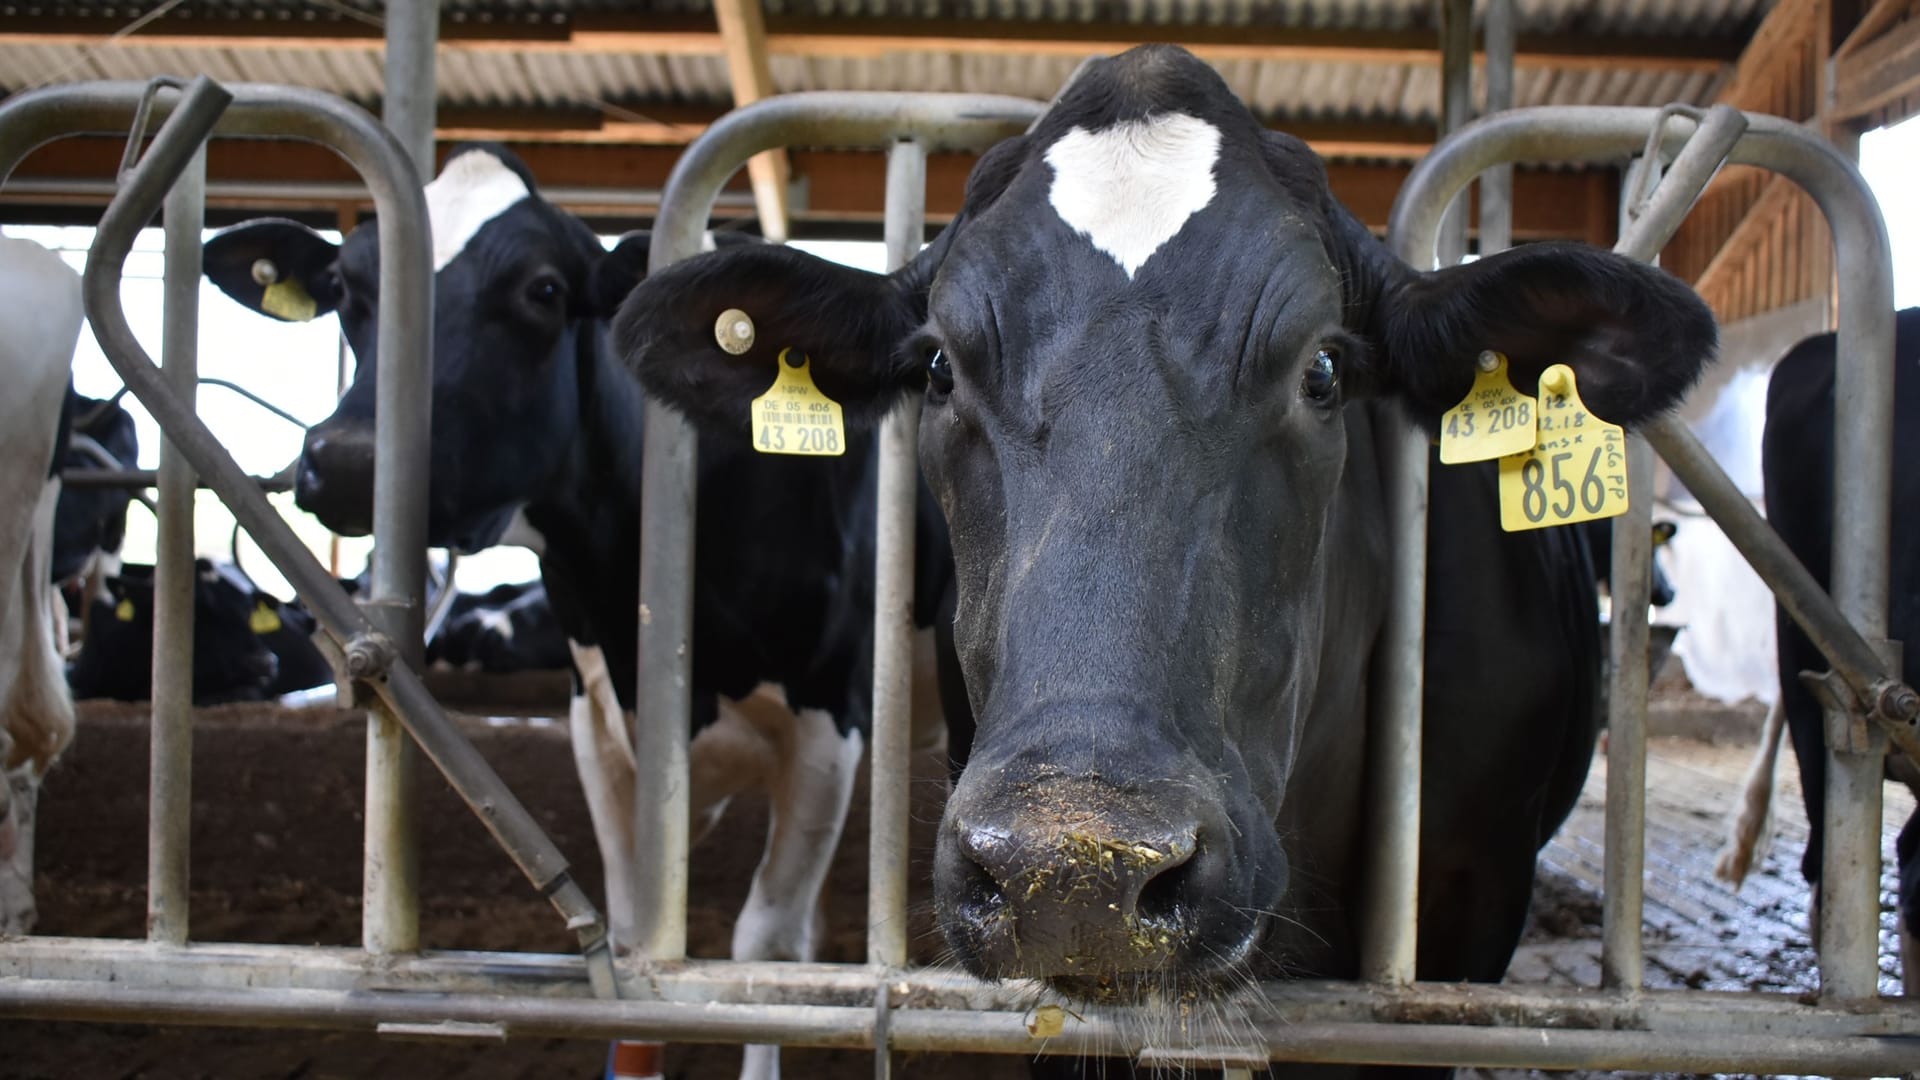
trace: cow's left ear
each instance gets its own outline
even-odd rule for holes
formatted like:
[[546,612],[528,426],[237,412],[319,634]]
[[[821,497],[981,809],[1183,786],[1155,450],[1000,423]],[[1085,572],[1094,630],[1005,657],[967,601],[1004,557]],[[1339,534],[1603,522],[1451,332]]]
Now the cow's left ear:
[[1430,273],[1416,273],[1399,266],[1373,305],[1370,334],[1385,353],[1375,374],[1421,423],[1431,424],[1465,397],[1473,382],[1478,354],[1488,349],[1508,356],[1510,381],[1524,393],[1536,393],[1540,374],[1556,363],[1573,368],[1582,400],[1602,419],[1623,425],[1642,421],[1676,404],[1717,352],[1717,327],[1710,309],[1687,285],[1664,271],[1597,248],[1567,243],[1538,243],[1513,249],[1475,262]]
[[[711,430],[747,430],[752,402],[773,384],[782,351],[809,358],[817,388],[842,406],[847,424],[857,430],[878,422],[908,388],[926,383],[924,367],[897,353],[922,320],[924,282],[944,245],[937,242],[913,263],[892,275],[880,275],[835,264],[788,247],[760,244],[729,246],[685,260],[645,279],[627,295],[614,322],[614,347],[650,392]],[[742,312],[751,327],[723,348],[716,332],[723,312]],[[742,320],[729,316],[730,331]]]

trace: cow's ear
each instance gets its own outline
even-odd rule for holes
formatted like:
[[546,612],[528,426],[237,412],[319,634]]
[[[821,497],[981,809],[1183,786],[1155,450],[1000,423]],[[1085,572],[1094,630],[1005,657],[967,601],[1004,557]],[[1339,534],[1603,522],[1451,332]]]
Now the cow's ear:
[[1626,425],[1645,420],[1676,404],[1716,353],[1717,327],[1710,309],[1687,285],[1664,271],[1591,246],[1541,242],[1428,274],[1401,269],[1373,306],[1370,332],[1384,352],[1382,377],[1418,420],[1431,424],[1468,394],[1480,352],[1491,350],[1508,356],[1510,381],[1524,393],[1536,393],[1540,376],[1550,365],[1566,364],[1574,370],[1581,398],[1601,419]]
[[248,308],[284,321],[307,321],[335,310],[341,298],[337,265],[339,247],[297,221],[270,218],[251,220],[221,231],[205,243],[203,251],[204,272],[223,292]]
[[[614,322],[615,347],[649,392],[701,424],[715,430],[747,430],[752,399],[765,393],[775,380],[779,355],[787,349],[810,358],[813,380],[825,395],[842,405],[847,423],[857,429],[878,422],[908,388],[925,385],[924,367],[899,354],[900,347],[922,322],[923,285],[937,256],[935,247],[893,276],[880,275],[835,264],[788,247],[746,243],[695,256],[648,277],[628,294]],[[740,311],[751,323],[751,343],[737,353],[721,347],[716,331],[722,313]]]
[[650,231],[638,230],[622,235],[612,250],[597,258],[588,273],[587,300],[592,315],[602,318],[611,318],[628,295],[646,276],[650,247]]

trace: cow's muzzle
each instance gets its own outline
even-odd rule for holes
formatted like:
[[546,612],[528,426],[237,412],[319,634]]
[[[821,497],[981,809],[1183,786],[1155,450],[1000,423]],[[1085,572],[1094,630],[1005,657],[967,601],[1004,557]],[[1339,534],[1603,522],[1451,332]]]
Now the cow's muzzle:
[[374,441],[372,428],[319,425],[309,432],[296,473],[295,504],[317,517],[330,531],[343,535],[365,535],[371,531],[374,469]]
[[1129,791],[1093,776],[1054,777],[1002,785],[986,798],[956,797],[949,809],[937,856],[935,890],[943,930],[962,963],[981,976],[1041,978],[1068,995],[1082,1000],[1131,1001],[1148,991],[1214,978],[1242,965],[1260,924],[1246,876],[1236,870],[1228,816],[1185,786],[1157,786],[1149,793]]

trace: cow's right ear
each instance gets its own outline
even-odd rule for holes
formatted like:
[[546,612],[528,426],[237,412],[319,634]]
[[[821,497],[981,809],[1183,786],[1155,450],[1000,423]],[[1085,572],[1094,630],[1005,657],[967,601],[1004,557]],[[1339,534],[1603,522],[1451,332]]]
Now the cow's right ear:
[[308,321],[337,309],[341,290],[337,266],[339,247],[297,221],[270,218],[252,220],[223,230],[206,242],[203,251],[204,273],[225,293],[246,307],[284,321]]
[[[614,347],[650,392],[706,428],[747,431],[752,400],[770,389],[783,351],[810,358],[813,381],[826,396],[841,404],[848,426],[858,429],[876,424],[907,390],[925,385],[925,366],[902,354],[901,347],[924,319],[924,286],[945,244],[938,243],[894,275],[880,275],[836,264],[787,247],[759,244],[733,246],[689,258],[643,280],[627,295],[614,322]],[[738,352],[722,347],[717,331],[721,315],[738,310],[751,322],[751,333],[731,340]],[[741,320],[729,317],[730,331]]]
[[587,301],[592,315],[603,318],[612,318],[626,297],[646,276],[650,247],[650,230],[637,230],[622,235],[612,250],[599,257],[588,271]]

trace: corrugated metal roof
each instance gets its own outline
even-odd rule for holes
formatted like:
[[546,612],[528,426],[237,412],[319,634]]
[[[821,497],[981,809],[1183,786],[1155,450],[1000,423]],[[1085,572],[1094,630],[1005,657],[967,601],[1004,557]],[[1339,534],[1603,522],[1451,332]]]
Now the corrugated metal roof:
[[[940,19],[948,31],[967,20],[1089,25],[1091,38],[1179,38],[1179,27],[1281,27],[1337,31],[1419,32],[1431,28],[1435,4],[1427,0],[767,0],[770,18],[865,17],[902,21]],[[727,105],[732,99],[726,68],[720,56],[528,51],[505,48],[442,50],[437,68],[442,107],[598,108],[611,104],[643,112],[649,104]],[[382,92],[379,44],[304,49],[296,39],[231,48],[181,47],[161,36],[136,34],[108,47],[27,43],[0,44],[0,88],[9,92],[47,82],[204,72],[218,79],[295,83],[372,104]],[[1215,67],[1266,121],[1433,123],[1439,111],[1438,65],[1367,61],[1222,60]],[[833,89],[993,92],[1049,98],[1079,61],[1075,56],[915,52],[862,57],[773,55],[772,75],[778,91]],[[1773,0],[1518,0],[1522,34],[1727,38],[1749,32]],[[1610,71],[1589,65],[1526,67],[1515,73],[1517,105],[1708,102],[1724,73],[1646,64]],[[710,0],[442,0],[443,12],[450,20],[508,25],[618,15],[630,26],[646,15],[701,18],[711,12]],[[344,25],[379,18],[385,6],[368,0],[188,0],[166,14],[166,26],[180,31],[220,22],[273,25],[294,22]],[[152,9],[152,3],[47,4],[0,0],[0,14],[125,23]]]

